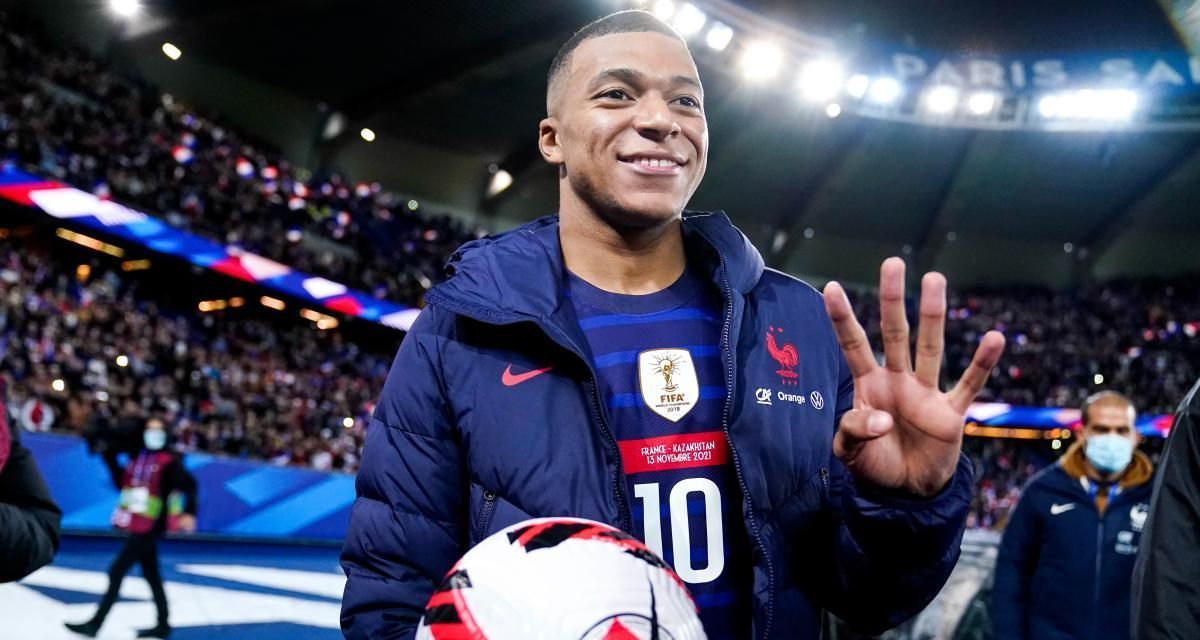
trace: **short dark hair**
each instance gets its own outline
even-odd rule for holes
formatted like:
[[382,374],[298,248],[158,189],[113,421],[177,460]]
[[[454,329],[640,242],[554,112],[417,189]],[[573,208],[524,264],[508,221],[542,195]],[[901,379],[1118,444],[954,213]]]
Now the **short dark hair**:
[[1081,405],[1081,423],[1086,426],[1089,421],[1089,411],[1092,406],[1097,405],[1125,405],[1136,417],[1136,408],[1131,400],[1125,395],[1115,391],[1108,390],[1099,392],[1088,396]]
[[612,34],[650,32],[662,34],[676,39],[687,46],[686,40],[669,25],[647,11],[634,9],[616,12],[594,21],[579,29],[560,47],[552,61],[547,76],[547,103],[548,107],[551,93],[574,51],[586,40]]

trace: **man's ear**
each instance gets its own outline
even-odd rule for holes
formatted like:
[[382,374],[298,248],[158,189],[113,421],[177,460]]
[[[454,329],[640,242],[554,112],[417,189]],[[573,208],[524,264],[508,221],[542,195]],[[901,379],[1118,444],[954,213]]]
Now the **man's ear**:
[[543,157],[549,164],[561,166],[564,162],[562,150],[559,141],[558,133],[559,123],[556,117],[548,116],[539,123],[538,147]]

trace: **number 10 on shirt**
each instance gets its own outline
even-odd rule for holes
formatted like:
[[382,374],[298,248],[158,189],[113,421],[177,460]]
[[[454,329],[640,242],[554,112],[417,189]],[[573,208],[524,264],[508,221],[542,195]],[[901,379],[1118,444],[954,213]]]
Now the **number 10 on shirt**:
[[[684,582],[695,584],[711,582],[721,575],[725,563],[721,497],[719,488],[715,482],[706,478],[689,478],[680,481],[670,488],[668,500],[670,519],[674,570]],[[643,500],[643,514],[646,545],[660,557],[664,557],[659,483],[634,484],[634,497]],[[693,566],[691,532],[688,513],[688,496],[693,493],[700,494],[703,498],[708,562],[706,567],[698,569]]]

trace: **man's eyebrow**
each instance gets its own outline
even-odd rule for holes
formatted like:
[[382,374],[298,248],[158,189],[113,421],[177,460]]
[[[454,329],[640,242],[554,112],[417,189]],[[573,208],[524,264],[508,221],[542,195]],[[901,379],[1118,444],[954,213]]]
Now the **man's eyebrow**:
[[[615,68],[604,70],[596,75],[590,84],[590,88],[597,88],[603,83],[613,80],[632,86],[642,86],[646,78],[645,74],[631,68]],[[671,78],[672,85],[685,85],[702,91],[702,86],[698,79],[689,76],[677,75]]]
[[595,88],[604,83],[613,80],[633,86],[639,86],[644,78],[644,74],[636,70],[627,68],[615,68],[611,69],[607,69],[599,73],[594,77],[589,86]]
[[677,75],[672,78],[672,83],[675,85],[687,85],[699,91],[702,91],[702,86],[699,80],[690,76]]

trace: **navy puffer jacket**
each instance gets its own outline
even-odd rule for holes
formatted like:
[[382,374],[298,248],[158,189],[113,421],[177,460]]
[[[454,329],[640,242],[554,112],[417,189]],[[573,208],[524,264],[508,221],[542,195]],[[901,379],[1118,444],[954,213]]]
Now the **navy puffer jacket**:
[[[411,638],[434,586],[465,551],[491,533],[530,517],[567,515],[599,520],[629,531],[632,527],[618,447],[607,427],[580,328],[562,298],[565,277],[556,217],[547,217],[501,235],[466,243],[451,260],[448,280],[428,292],[428,303],[402,344],[368,430],[342,563],[348,577],[341,622],[346,638]],[[909,501],[856,484],[831,451],[835,425],[854,400],[852,380],[818,291],[788,276],[765,268],[760,255],[722,213],[686,214],[682,223],[690,261],[719,287],[725,306],[721,349],[728,391],[724,425],[741,488],[744,521],[753,550],[753,638],[818,638],[821,609],[829,609],[863,632],[880,632],[918,613],[940,589],[956,561],[972,485],[972,470],[964,457],[950,484],[932,500]],[[510,367],[518,373],[552,366],[552,370],[511,387],[501,383]],[[778,374],[788,345],[795,349],[794,377]]]

